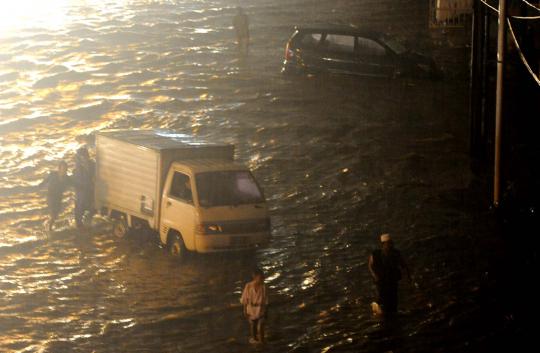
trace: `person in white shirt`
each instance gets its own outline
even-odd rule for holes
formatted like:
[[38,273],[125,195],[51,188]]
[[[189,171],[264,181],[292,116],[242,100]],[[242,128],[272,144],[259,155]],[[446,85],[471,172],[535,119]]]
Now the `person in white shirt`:
[[265,322],[267,311],[268,302],[267,289],[264,280],[264,273],[258,268],[253,271],[252,276],[253,280],[245,285],[241,298],[241,302],[243,306],[243,310],[244,316],[248,319],[250,326],[250,343],[263,343],[265,339]]

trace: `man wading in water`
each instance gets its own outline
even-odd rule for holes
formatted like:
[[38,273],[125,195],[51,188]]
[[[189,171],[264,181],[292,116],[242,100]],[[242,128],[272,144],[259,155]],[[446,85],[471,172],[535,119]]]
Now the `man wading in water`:
[[245,285],[245,287],[242,293],[241,301],[243,308],[244,316],[248,319],[250,326],[250,343],[263,343],[265,339],[265,322],[267,311],[268,300],[266,286],[264,282],[264,275],[261,269],[254,269],[252,276],[253,280]]
[[245,13],[241,7],[237,7],[237,13],[233,19],[233,26],[235,30],[237,39],[238,49],[239,53],[244,56],[247,56],[248,52],[249,42],[249,21],[248,17]]
[[63,195],[70,183],[67,173],[67,163],[64,161],[60,161],[58,165],[58,170],[50,173],[43,181],[40,186],[48,185],[47,196],[47,202],[49,214],[48,226],[48,230],[51,231],[58,216],[62,208],[62,203]]
[[400,271],[404,270],[409,280],[411,279],[409,270],[399,251],[393,247],[393,243],[389,234],[384,234],[380,236],[381,245],[381,249],[375,250],[369,258],[368,266],[376,285],[378,294],[378,304],[373,302],[372,307],[375,313],[380,314],[379,305],[382,309],[382,314],[389,315],[397,313],[398,297],[398,285],[402,276]]
[[95,167],[94,162],[90,159],[88,151],[85,147],[82,147],[77,150],[75,158],[75,167],[72,178],[75,189],[75,203],[74,214],[77,228],[83,228],[83,217],[87,211],[90,218],[94,215],[94,175]]

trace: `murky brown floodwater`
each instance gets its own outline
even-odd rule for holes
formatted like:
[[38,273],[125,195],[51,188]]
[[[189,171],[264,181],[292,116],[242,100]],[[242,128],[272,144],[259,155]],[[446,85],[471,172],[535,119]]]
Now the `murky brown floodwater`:
[[[17,9],[27,22],[16,22],[4,11],[0,37],[0,351],[41,352],[245,352],[254,350],[246,342],[247,328],[238,305],[239,295],[253,265],[259,263],[267,272],[272,304],[269,323],[269,344],[260,350],[268,352],[459,352],[479,344],[494,331],[476,325],[481,307],[476,303],[485,263],[473,248],[476,237],[489,232],[469,205],[470,176],[467,144],[466,85],[442,81],[350,79],[341,77],[286,80],[279,73],[284,44],[294,24],[325,23],[359,23],[364,19],[384,25],[386,16],[395,16],[396,5],[391,1],[246,0],[241,2],[251,16],[253,43],[248,61],[238,61],[229,27],[236,1],[51,1],[37,11]],[[70,228],[71,205],[64,215],[65,229],[47,238],[42,231],[45,192],[36,186],[58,158],[65,156],[70,162],[81,137],[101,128],[169,128],[213,140],[236,144],[239,158],[251,167],[264,188],[272,210],[273,243],[253,256],[195,257],[180,265],[164,254],[154,239],[141,234],[123,242],[112,238],[103,224],[84,234]],[[391,231],[414,269],[416,286],[403,286],[401,317],[387,325],[373,319],[367,307],[375,292],[366,270],[366,260],[381,231]]]

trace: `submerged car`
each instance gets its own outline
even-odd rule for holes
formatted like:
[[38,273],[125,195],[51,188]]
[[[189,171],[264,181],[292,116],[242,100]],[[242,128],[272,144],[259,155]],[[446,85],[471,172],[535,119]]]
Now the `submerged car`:
[[393,77],[414,77],[439,78],[442,74],[433,59],[407,49],[396,40],[381,33],[364,31],[353,28],[302,28],[296,27],[285,48],[285,57],[282,72],[286,74],[298,73],[303,74],[326,72],[366,76]]

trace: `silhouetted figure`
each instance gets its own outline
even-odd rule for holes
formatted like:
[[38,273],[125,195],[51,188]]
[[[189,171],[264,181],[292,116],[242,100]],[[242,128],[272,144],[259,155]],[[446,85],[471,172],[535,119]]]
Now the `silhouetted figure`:
[[48,185],[47,196],[47,201],[49,216],[48,230],[52,230],[54,226],[54,223],[62,209],[62,202],[64,193],[70,183],[67,173],[67,163],[64,161],[60,161],[58,165],[58,170],[50,172],[46,178],[41,182],[40,186]]
[[252,274],[253,280],[245,285],[245,287],[242,293],[241,301],[243,308],[244,316],[248,319],[250,327],[250,343],[263,343],[265,339],[265,321],[267,313],[268,299],[266,286],[264,282],[264,275],[261,269],[255,269]]
[[239,53],[245,56],[248,54],[249,42],[250,38],[249,29],[249,19],[247,15],[241,7],[237,7],[237,13],[233,19],[233,26],[236,33],[238,49]]
[[80,229],[83,225],[83,219],[85,212],[88,212],[91,217],[94,213],[94,179],[95,167],[94,162],[89,158],[88,150],[84,147],[82,147],[77,150],[75,158],[75,167],[72,178],[75,189],[75,206],[74,213],[76,225]]
[[378,303],[382,309],[382,313],[386,315],[396,313],[398,304],[398,284],[402,277],[402,270],[404,270],[410,281],[410,275],[409,270],[400,252],[393,247],[393,243],[389,234],[384,234],[380,236],[381,245],[381,249],[375,250],[369,258],[369,269],[377,287],[378,297]]

